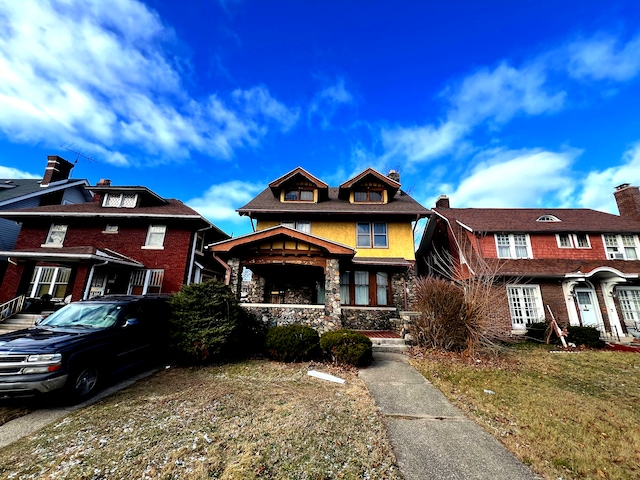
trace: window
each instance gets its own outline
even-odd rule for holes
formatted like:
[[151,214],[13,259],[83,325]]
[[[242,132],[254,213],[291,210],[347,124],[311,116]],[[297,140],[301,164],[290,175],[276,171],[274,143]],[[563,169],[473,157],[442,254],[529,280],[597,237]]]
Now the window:
[[379,203],[383,202],[383,189],[369,189],[371,190],[355,191],[354,194],[354,202],[359,203]]
[[307,221],[285,221],[281,222],[282,225],[302,232],[310,234],[311,232],[311,223]]
[[617,291],[619,302],[625,324],[629,328],[640,331],[640,288],[619,288]]
[[119,229],[118,225],[108,224],[107,224],[104,229],[103,233],[118,233]]
[[531,258],[533,257],[530,251],[528,239],[528,235],[524,234],[495,234],[498,256],[498,258]]
[[46,294],[50,295],[54,299],[61,300],[66,296],[66,292],[71,272],[71,268],[57,267],[35,267],[29,286],[28,295],[34,298],[40,298]]
[[556,235],[558,247],[561,248],[591,248],[589,238],[587,234],[568,234],[558,234]]
[[342,271],[340,277],[340,297],[342,305],[373,306],[385,306],[389,305],[390,294],[389,291],[389,274],[385,272],[355,271]]
[[66,235],[67,229],[67,225],[57,224],[52,224],[49,231],[45,244],[45,246],[57,246],[62,247]]
[[307,189],[298,188],[296,189],[286,190],[284,196],[284,201],[314,201],[314,191]]
[[559,222],[562,221],[553,215],[547,214],[541,216],[535,221],[540,222]]
[[507,291],[512,325],[513,329],[526,329],[527,324],[538,322],[544,320],[544,313],[539,286],[535,285],[529,286],[524,286],[512,285],[507,287]]
[[166,225],[150,225],[149,227],[145,244],[145,247],[156,248],[163,249],[164,240],[166,232]]
[[111,207],[134,208],[137,203],[137,199],[138,195],[131,193],[106,193],[104,196],[103,207]]
[[387,223],[357,223],[356,231],[357,233],[357,247],[366,248],[384,248],[388,247]]
[[145,270],[137,270],[132,272],[129,284],[128,294],[133,295],[143,295],[148,294],[161,293],[164,274],[164,270],[158,269],[149,269]]
[[633,260],[637,260],[639,257],[638,251],[639,249],[637,237],[634,235],[623,234],[619,235],[608,234],[603,235],[607,258],[612,259]]

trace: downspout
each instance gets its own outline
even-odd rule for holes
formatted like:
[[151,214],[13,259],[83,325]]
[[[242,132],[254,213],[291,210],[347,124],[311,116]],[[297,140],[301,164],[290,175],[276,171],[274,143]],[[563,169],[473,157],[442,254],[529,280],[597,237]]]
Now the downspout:
[[225,285],[230,285],[231,277],[231,267],[213,252],[212,251],[213,258],[217,260],[225,269],[226,270],[225,277]]
[[198,232],[196,231],[193,236],[192,246],[191,251],[188,268],[187,278],[186,285],[190,285],[191,284],[193,269],[195,255],[195,251],[197,242],[197,238]]
[[91,285],[94,274],[95,268],[97,266],[102,266],[106,265],[110,262],[109,261],[105,261],[105,262],[97,264],[93,264],[90,271],[87,281],[87,283],[84,294],[83,295],[83,300],[87,299],[90,292]]

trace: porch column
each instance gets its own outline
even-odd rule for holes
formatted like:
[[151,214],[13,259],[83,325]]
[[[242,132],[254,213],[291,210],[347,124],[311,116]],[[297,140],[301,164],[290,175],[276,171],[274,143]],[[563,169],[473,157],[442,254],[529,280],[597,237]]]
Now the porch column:
[[337,329],[341,328],[341,312],[340,289],[340,278],[339,259],[326,259],[325,276],[325,317],[331,327],[333,326]]
[[233,257],[226,262],[229,266],[231,270],[231,276],[229,285],[233,292],[239,300],[241,296],[241,290],[242,274],[240,260],[239,258]]
[[615,329],[619,337],[625,336],[621,324],[614,300],[614,289],[617,284],[627,281],[625,279],[619,278],[613,278],[601,282],[601,288],[603,297],[607,311],[610,326],[612,330]]

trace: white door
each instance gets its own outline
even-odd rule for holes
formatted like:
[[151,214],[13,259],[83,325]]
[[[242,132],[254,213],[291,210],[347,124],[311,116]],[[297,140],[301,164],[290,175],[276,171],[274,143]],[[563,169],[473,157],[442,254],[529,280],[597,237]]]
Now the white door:
[[580,290],[576,289],[575,291],[578,308],[580,312],[580,316],[583,326],[590,326],[598,328],[600,326],[598,310],[598,306],[594,290]]

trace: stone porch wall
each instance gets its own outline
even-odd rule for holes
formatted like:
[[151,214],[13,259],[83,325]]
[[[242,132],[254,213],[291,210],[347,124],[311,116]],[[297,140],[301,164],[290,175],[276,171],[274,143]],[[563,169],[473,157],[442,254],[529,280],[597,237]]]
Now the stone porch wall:
[[320,333],[340,328],[331,316],[325,316],[325,305],[305,305],[251,304],[244,303],[240,305],[254,315],[265,324],[269,326],[291,325],[295,324],[309,326],[315,329]]
[[342,327],[346,329],[363,330],[395,330],[393,319],[397,319],[397,309],[386,307],[348,307],[342,306]]

